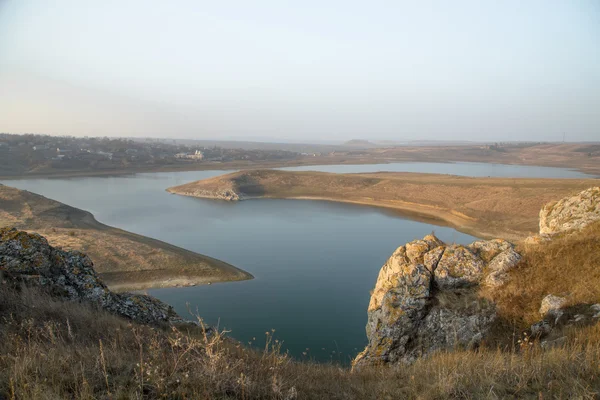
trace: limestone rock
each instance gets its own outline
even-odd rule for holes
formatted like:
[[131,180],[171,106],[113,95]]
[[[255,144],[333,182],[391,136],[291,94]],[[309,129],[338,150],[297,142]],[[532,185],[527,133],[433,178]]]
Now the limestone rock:
[[369,305],[366,331],[370,343],[354,362],[355,367],[384,363],[409,363],[422,356],[437,350],[477,346],[496,318],[495,305],[478,295],[476,287],[492,273],[507,273],[521,258],[510,243],[502,240],[478,241],[468,246],[445,244],[433,235],[429,235],[421,240],[416,240],[398,248],[387,261],[380,271]]
[[186,196],[202,198],[206,198],[229,201],[238,201],[243,200],[247,198],[247,196],[239,191],[232,189],[225,189],[211,190],[195,188],[185,188],[186,184],[180,187],[172,188],[167,189],[169,192]]
[[84,254],[74,251],[64,251],[50,246],[45,238],[37,234],[6,228],[0,228],[0,270],[7,279],[26,281],[29,284],[35,284],[41,286],[54,295],[71,300],[88,302],[115,314],[143,323],[174,322],[183,321],[174,311],[172,307],[152,297],[134,294],[116,294],[110,291],[97,275],[93,267],[92,261]]
[[556,314],[561,311],[559,310],[567,303],[565,298],[549,294],[543,298],[539,311],[543,318],[548,314]]
[[500,253],[510,249],[513,249],[514,247],[511,243],[505,240],[501,239],[494,239],[492,240],[482,240],[476,241],[467,246],[472,252],[476,254],[486,262],[490,261]]
[[488,265],[488,269],[489,273],[485,280],[486,285],[493,287],[497,287],[503,285],[508,279],[508,271],[515,267],[520,262],[522,257],[511,247],[494,257]]
[[600,187],[594,187],[581,192],[574,196],[561,199],[560,201],[546,204],[540,211],[540,219],[539,223],[541,235],[550,235],[575,230],[580,230],[591,223],[600,219]]

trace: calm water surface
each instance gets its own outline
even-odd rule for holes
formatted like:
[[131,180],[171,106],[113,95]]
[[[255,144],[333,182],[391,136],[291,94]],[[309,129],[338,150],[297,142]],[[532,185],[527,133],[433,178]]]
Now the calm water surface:
[[[255,280],[184,288],[155,289],[148,292],[173,305],[181,315],[188,315],[186,303],[209,323],[231,331],[230,335],[244,342],[264,343],[265,332],[275,328],[275,337],[284,341],[284,348],[297,357],[304,357],[302,353],[318,360],[346,361],[366,344],[364,329],[369,295],[381,266],[393,251],[400,245],[434,231],[439,237],[448,242],[467,243],[475,239],[452,229],[410,220],[388,211],[358,206],[315,201],[263,199],[232,203],[173,195],[164,191],[167,187],[222,174],[223,170],[194,172],[150,173],[119,177],[107,177],[6,181],[8,185],[32,191],[93,213],[99,221],[221,259],[254,274]],[[359,172],[417,167],[417,163],[400,164],[306,167],[306,169],[342,172]],[[422,165],[420,172],[443,172],[465,175],[467,171],[461,164]],[[489,165],[469,164],[469,171],[475,176],[488,176]],[[540,172],[523,166],[522,176]],[[512,173],[495,166],[496,176]],[[552,177],[559,177],[554,169],[544,170]],[[515,171],[515,166],[505,166],[511,171]]]

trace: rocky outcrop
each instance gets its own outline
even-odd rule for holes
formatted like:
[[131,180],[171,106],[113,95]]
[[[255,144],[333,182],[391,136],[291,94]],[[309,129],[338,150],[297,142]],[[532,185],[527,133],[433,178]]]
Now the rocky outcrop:
[[166,190],[176,194],[193,197],[214,199],[218,200],[233,201],[239,201],[247,198],[247,196],[240,192],[236,191],[232,189],[212,190],[198,189],[189,190],[185,190],[177,188],[170,188]]
[[588,326],[597,323],[600,318],[600,304],[579,304],[567,306],[568,302],[567,298],[551,295],[547,295],[542,299],[539,311],[543,319],[533,324],[530,327],[531,338],[539,340],[542,348],[547,349],[564,344],[565,338],[565,330],[576,327]]
[[6,228],[0,228],[0,271],[4,277],[4,282],[15,281],[23,281],[29,284],[41,286],[53,295],[70,300],[88,302],[110,312],[141,323],[180,322],[184,321],[174,311],[172,307],[156,299],[149,296],[126,293],[118,294],[111,292],[99,278],[94,269],[92,261],[85,254],[74,251],[64,251],[50,246],[45,238],[37,234]]
[[521,255],[516,252],[513,248],[508,248],[500,253],[491,260],[488,265],[488,270],[489,272],[484,281],[487,286],[494,287],[502,286],[508,279],[508,271],[516,266],[521,261]]
[[561,199],[560,201],[546,204],[540,211],[539,231],[540,235],[549,235],[581,229],[593,222],[600,220],[600,187],[594,187],[581,192],[574,196]]
[[493,288],[503,285],[508,278],[507,272],[520,261],[520,255],[514,251],[513,245],[503,240],[477,241],[467,246],[445,244],[433,235],[429,235],[420,240],[416,240],[398,248],[381,269],[368,307],[368,321],[366,329],[369,343],[363,352],[358,355],[354,362],[355,367],[385,363],[410,363],[419,357],[437,350],[477,346],[496,318],[495,305],[479,295],[477,288],[481,285],[487,285]]

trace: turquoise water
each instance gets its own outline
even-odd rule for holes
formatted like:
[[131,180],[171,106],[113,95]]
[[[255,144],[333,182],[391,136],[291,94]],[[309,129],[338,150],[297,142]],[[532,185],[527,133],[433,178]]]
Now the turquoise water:
[[[93,213],[99,221],[221,259],[254,274],[255,280],[181,288],[153,289],[149,293],[173,305],[181,315],[188,315],[188,308],[197,312],[209,323],[231,331],[230,335],[239,340],[261,346],[264,342],[265,332],[275,329],[275,337],[284,343],[283,348],[298,358],[309,357],[320,361],[329,360],[346,362],[367,343],[364,330],[369,295],[381,266],[397,247],[434,231],[443,241],[467,243],[475,239],[449,228],[411,220],[393,212],[354,205],[315,201],[262,199],[233,203],[171,195],[164,190],[168,187],[218,175],[225,171],[150,173],[119,177],[107,177],[6,181],[5,184],[34,192]],[[306,167],[310,169],[362,172],[380,168],[415,168],[416,163],[402,164]],[[449,173],[467,172],[455,164],[436,164],[419,167],[427,172],[442,169]],[[474,174],[484,173],[488,165],[471,164],[469,170]],[[507,165],[508,170],[495,169],[497,174],[520,170]],[[531,176],[532,170],[523,166],[522,176]]]

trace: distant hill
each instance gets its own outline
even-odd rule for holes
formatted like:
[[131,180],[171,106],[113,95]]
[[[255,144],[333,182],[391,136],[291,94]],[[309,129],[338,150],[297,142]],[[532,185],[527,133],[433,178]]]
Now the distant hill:
[[353,139],[348,141],[343,144],[345,146],[366,147],[377,147],[377,144],[374,143],[367,140],[359,139]]

